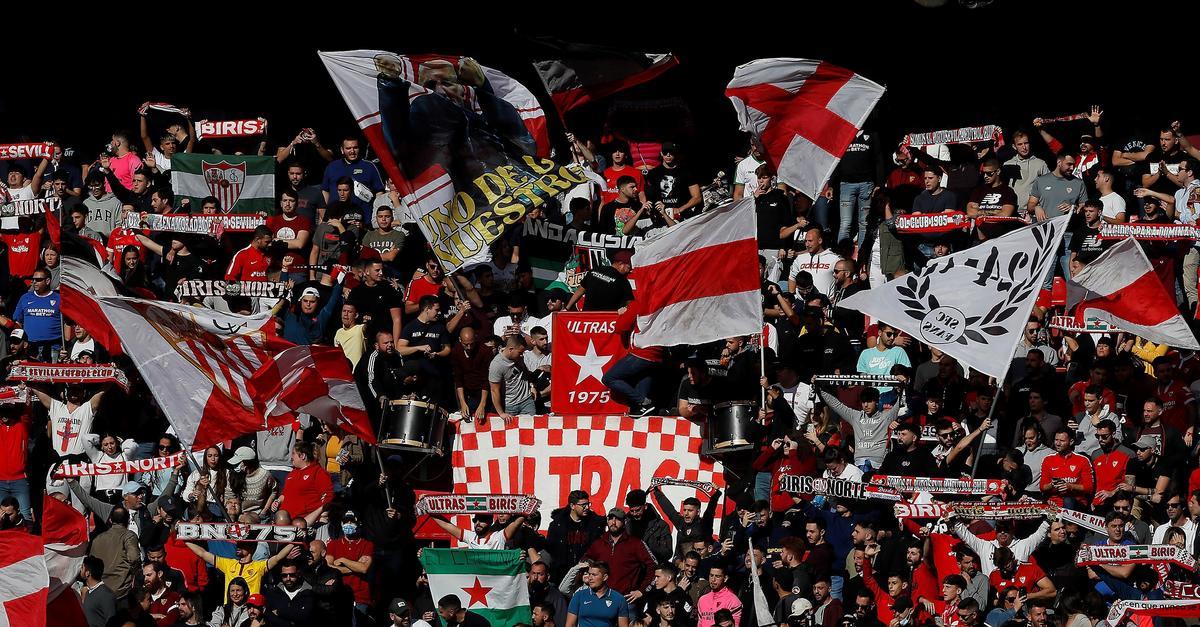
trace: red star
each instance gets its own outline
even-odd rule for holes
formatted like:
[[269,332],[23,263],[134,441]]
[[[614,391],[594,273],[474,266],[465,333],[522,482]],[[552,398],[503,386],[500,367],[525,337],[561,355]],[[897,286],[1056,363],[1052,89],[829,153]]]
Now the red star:
[[468,609],[478,602],[485,607],[489,606],[487,605],[486,596],[493,588],[483,586],[477,576],[472,587],[464,587],[463,591],[469,594],[470,598],[468,605]]

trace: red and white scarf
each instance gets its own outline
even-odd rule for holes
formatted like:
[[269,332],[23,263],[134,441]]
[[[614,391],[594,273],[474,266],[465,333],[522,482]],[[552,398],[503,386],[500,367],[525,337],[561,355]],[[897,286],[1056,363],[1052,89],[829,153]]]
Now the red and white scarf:
[[926,146],[944,144],[977,143],[994,140],[996,149],[1004,145],[1003,129],[996,125],[990,124],[981,126],[967,127],[918,133],[911,133],[905,136],[901,144],[901,149],[910,146]]
[[1190,570],[1196,570],[1196,559],[1186,550],[1173,545],[1082,545],[1076,556],[1076,565],[1081,566],[1124,564],[1130,563],[1143,564],[1171,563]]
[[81,384],[114,383],[128,391],[128,380],[124,372],[115,366],[99,364],[45,364],[26,362],[18,362],[11,367],[8,379],[14,381],[24,381]]
[[540,499],[532,496],[505,494],[449,494],[447,495],[423,495],[417,501],[414,508],[417,515],[435,514],[439,515],[462,514],[513,514],[528,515],[539,510],[541,503]]
[[46,141],[48,142],[18,143],[0,144],[0,160],[32,159],[53,158],[55,143]]
[[1001,479],[963,479],[922,477],[887,475],[873,475],[870,480],[870,484],[883,485],[904,492],[926,492],[934,494],[971,495],[981,496],[986,495],[1003,495],[1008,481]]
[[179,107],[165,102],[144,102],[138,109],[138,114],[144,116],[151,110],[160,112],[177,114],[187,118],[191,118],[191,113],[189,109],[183,107]]
[[208,139],[251,136],[265,134],[267,129],[267,120],[261,117],[260,118],[218,121],[212,120],[200,120],[195,122],[195,131],[197,139]]
[[56,479],[69,477],[95,476],[152,472],[174,468],[183,464],[183,453],[178,453],[173,455],[134,460],[121,460],[106,462],[63,464],[55,468],[52,472],[52,477]]

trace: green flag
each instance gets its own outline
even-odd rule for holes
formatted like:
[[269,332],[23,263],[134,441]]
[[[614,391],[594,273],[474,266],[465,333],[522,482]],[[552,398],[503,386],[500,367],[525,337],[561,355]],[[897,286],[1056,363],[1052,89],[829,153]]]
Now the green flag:
[[525,564],[521,560],[520,550],[431,549],[422,550],[420,558],[428,576],[430,591],[435,602],[447,595],[456,595],[464,608],[479,615],[490,622],[493,627],[508,627],[521,623],[532,623]]
[[251,214],[260,212],[273,213],[275,205],[275,158],[268,156],[245,156],[178,153],[172,157],[171,172],[172,186],[179,204],[182,198],[188,198],[194,212],[198,213],[202,199],[211,195],[219,200],[221,213]]

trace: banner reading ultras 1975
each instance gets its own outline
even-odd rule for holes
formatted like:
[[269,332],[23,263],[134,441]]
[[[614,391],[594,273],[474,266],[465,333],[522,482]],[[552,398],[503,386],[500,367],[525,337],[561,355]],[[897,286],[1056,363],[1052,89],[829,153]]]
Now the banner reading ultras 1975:
[[544,113],[529,89],[499,71],[479,65],[472,58],[436,55],[398,55],[386,52],[361,50],[320,54],[327,70],[380,160],[447,272],[489,260],[489,245],[531,210],[542,206],[579,184],[588,180],[576,164],[559,164],[545,156],[550,154]]

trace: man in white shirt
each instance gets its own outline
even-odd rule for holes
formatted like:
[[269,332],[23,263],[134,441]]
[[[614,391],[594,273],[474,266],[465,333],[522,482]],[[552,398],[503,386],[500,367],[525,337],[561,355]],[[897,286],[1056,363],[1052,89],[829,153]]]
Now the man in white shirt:
[[472,549],[507,549],[507,543],[512,537],[525,519],[525,515],[514,515],[504,527],[498,527],[494,523],[494,517],[490,514],[477,514],[472,517],[473,529],[461,529],[441,515],[432,515],[431,519],[447,533],[459,541],[461,547]]
[[781,396],[792,410],[795,416],[795,425],[789,425],[789,428],[800,428],[809,421],[813,408],[813,400],[815,395],[810,385],[802,381],[794,365],[787,363],[780,363],[777,368],[778,382],[777,387]]
[[1097,169],[1095,181],[1099,198],[1102,204],[1102,221],[1109,223],[1123,223],[1127,221],[1126,204],[1124,198],[1113,190],[1115,179],[1113,172],[1110,167],[1102,167]]
[[762,159],[763,155],[756,140],[752,140],[751,146],[748,156],[738,162],[735,172],[734,184],[732,192],[734,201],[749,197],[753,197],[758,185],[757,169],[764,163]]
[[[1200,219],[1200,181],[1197,177],[1195,161],[1191,159],[1183,159],[1179,165],[1179,176],[1184,184],[1174,194],[1176,216],[1180,223],[1195,225]],[[1200,265],[1200,241],[1197,241],[1188,251],[1184,258],[1182,270],[1183,274],[1184,290],[1190,309],[1197,305],[1197,276]]]
[[804,236],[805,251],[798,253],[793,261],[789,272],[788,285],[790,291],[796,293],[797,289],[796,276],[801,271],[807,271],[812,275],[814,289],[824,295],[828,295],[835,284],[834,266],[841,258],[835,253],[823,247],[823,233],[820,226],[813,225],[808,228]]
[[824,452],[825,470],[823,474],[823,478],[829,478],[842,479],[857,482],[862,482],[863,476],[863,471],[853,464],[847,462],[841,449],[833,446],[826,448]]

